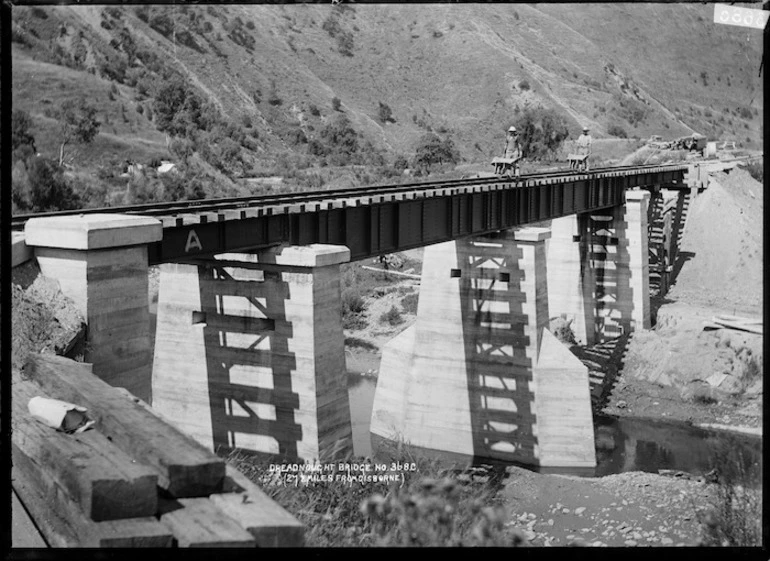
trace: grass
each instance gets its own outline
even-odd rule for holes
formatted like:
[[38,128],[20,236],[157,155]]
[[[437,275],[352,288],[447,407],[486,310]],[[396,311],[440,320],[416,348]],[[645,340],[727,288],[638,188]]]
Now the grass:
[[702,527],[702,536],[699,545],[708,546],[743,547],[753,547],[762,545],[762,497],[761,492],[762,470],[759,464],[747,465],[743,458],[731,455],[726,447],[715,452],[713,461],[717,479],[716,490],[710,509],[698,517]]
[[418,292],[411,292],[402,297],[400,301],[401,306],[405,313],[412,314],[417,314],[417,309],[419,296]]
[[[375,460],[350,457],[332,464],[322,472],[331,477],[332,481],[287,486],[285,478],[270,471],[270,464],[281,464],[280,460],[250,455],[242,451],[232,451],[226,460],[260,486],[274,500],[306,526],[305,544],[310,547],[411,546],[507,546],[523,544],[522,535],[506,528],[504,511],[498,498],[499,482],[491,478],[484,480],[465,480],[458,476],[454,468],[441,467],[438,462],[419,455],[403,442],[382,445],[377,451]],[[345,477],[349,472],[339,464],[368,464],[372,467],[370,473],[397,474],[401,480],[396,482],[379,482],[353,483],[334,481],[337,476]],[[374,470],[378,466],[385,466],[383,471]]]
[[386,273],[362,268],[360,263],[348,263],[341,266],[341,287],[342,293],[343,327],[347,329],[362,329],[367,326],[365,314],[366,306],[365,298],[374,295],[376,291],[386,286],[398,283],[400,279]]

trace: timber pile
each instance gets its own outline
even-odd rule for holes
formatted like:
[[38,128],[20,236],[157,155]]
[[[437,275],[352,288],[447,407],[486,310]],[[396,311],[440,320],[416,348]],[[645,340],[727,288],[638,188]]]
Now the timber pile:
[[[13,488],[51,547],[261,547],[302,545],[304,528],[244,475],[175,427],[126,390],[108,385],[91,372],[90,366],[51,354],[31,355],[22,372],[12,372],[12,418]],[[87,416],[97,422],[91,429],[71,435],[50,428],[29,414],[27,403],[37,395],[87,407]]]
[[712,317],[711,322],[704,322],[704,330],[729,329],[744,331],[761,335],[763,334],[763,319],[758,319],[726,315],[718,315]]

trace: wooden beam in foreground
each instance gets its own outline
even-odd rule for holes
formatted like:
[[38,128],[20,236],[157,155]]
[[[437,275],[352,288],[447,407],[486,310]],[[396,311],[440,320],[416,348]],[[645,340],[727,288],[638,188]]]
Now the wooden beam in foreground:
[[12,441],[18,454],[25,455],[25,463],[34,464],[36,469],[46,471],[54,482],[58,485],[77,503],[88,518],[97,521],[153,516],[157,510],[157,476],[153,470],[127,455],[94,428],[79,434],[66,434],[47,426],[29,413],[27,405],[31,398],[38,396],[47,397],[39,385],[29,380],[23,380],[17,371],[12,374]]
[[101,433],[130,456],[153,468],[158,476],[158,485],[173,497],[200,497],[221,491],[225,475],[225,462],[186,434],[149,412],[138,403],[129,399],[117,388],[111,386],[91,373],[89,367],[66,358],[47,354],[36,354],[30,356],[24,368],[24,374],[38,383],[50,396],[88,408],[90,418],[95,419]]
[[154,517],[146,517],[98,522],[89,519],[53,479],[26,459],[13,444],[12,487],[37,526],[50,547],[171,547],[173,543],[173,534]]

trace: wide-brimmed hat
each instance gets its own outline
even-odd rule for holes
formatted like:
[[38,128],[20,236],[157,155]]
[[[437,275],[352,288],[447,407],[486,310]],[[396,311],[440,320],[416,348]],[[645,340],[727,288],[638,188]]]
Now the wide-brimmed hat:
[[515,126],[511,126],[508,130],[508,132],[517,133]]

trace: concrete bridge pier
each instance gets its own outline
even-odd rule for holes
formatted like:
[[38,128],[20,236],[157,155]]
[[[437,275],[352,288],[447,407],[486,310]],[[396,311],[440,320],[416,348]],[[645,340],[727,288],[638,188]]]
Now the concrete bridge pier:
[[163,264],[161,270],[153,376],[153,408],[206,446],[217,451],[237,448],[279,455],[295,460],[336,459],[353,450],[341,316],[340,264],[349,260],[350,252],[345,246],[319,245],[274,248],[253,254],[225,254],[187,264]]
[[488,458],[544,467],[595,467],[595,453],[588,371],[547,329],[549,318],[545,243],[551,231],[541,228],[524,228],[492,236],[461,239],[426,247],[416,322],[384,347],[371,421],[371,433],[377,437],[402,441],[416,447],[456,455],[463,459]]
[[600,211],[559,218],[552,221],[553,238],[549,241],[548,258],[549,307],[552,317],[562,316],[572,320],[572,328],[578,342],[589,345],[603,342],[639,328],[650,329],[648,211],[650,193],[645,190],[626,191],[625,204]]
[[148,301],[148,264],[147,245],[162,239],[162,223],[152,218],[124,215],[92,214],[75,216],[35,218],[28,221],[25,228],[26,245],[32,247],[43,275],[58,281],[63,294],[71,298],[87,322],[87,345],[84,360],[93,364],[93,372],[111,385],[126,388],[139,398],[148,401],[150,397],[152,358]]

